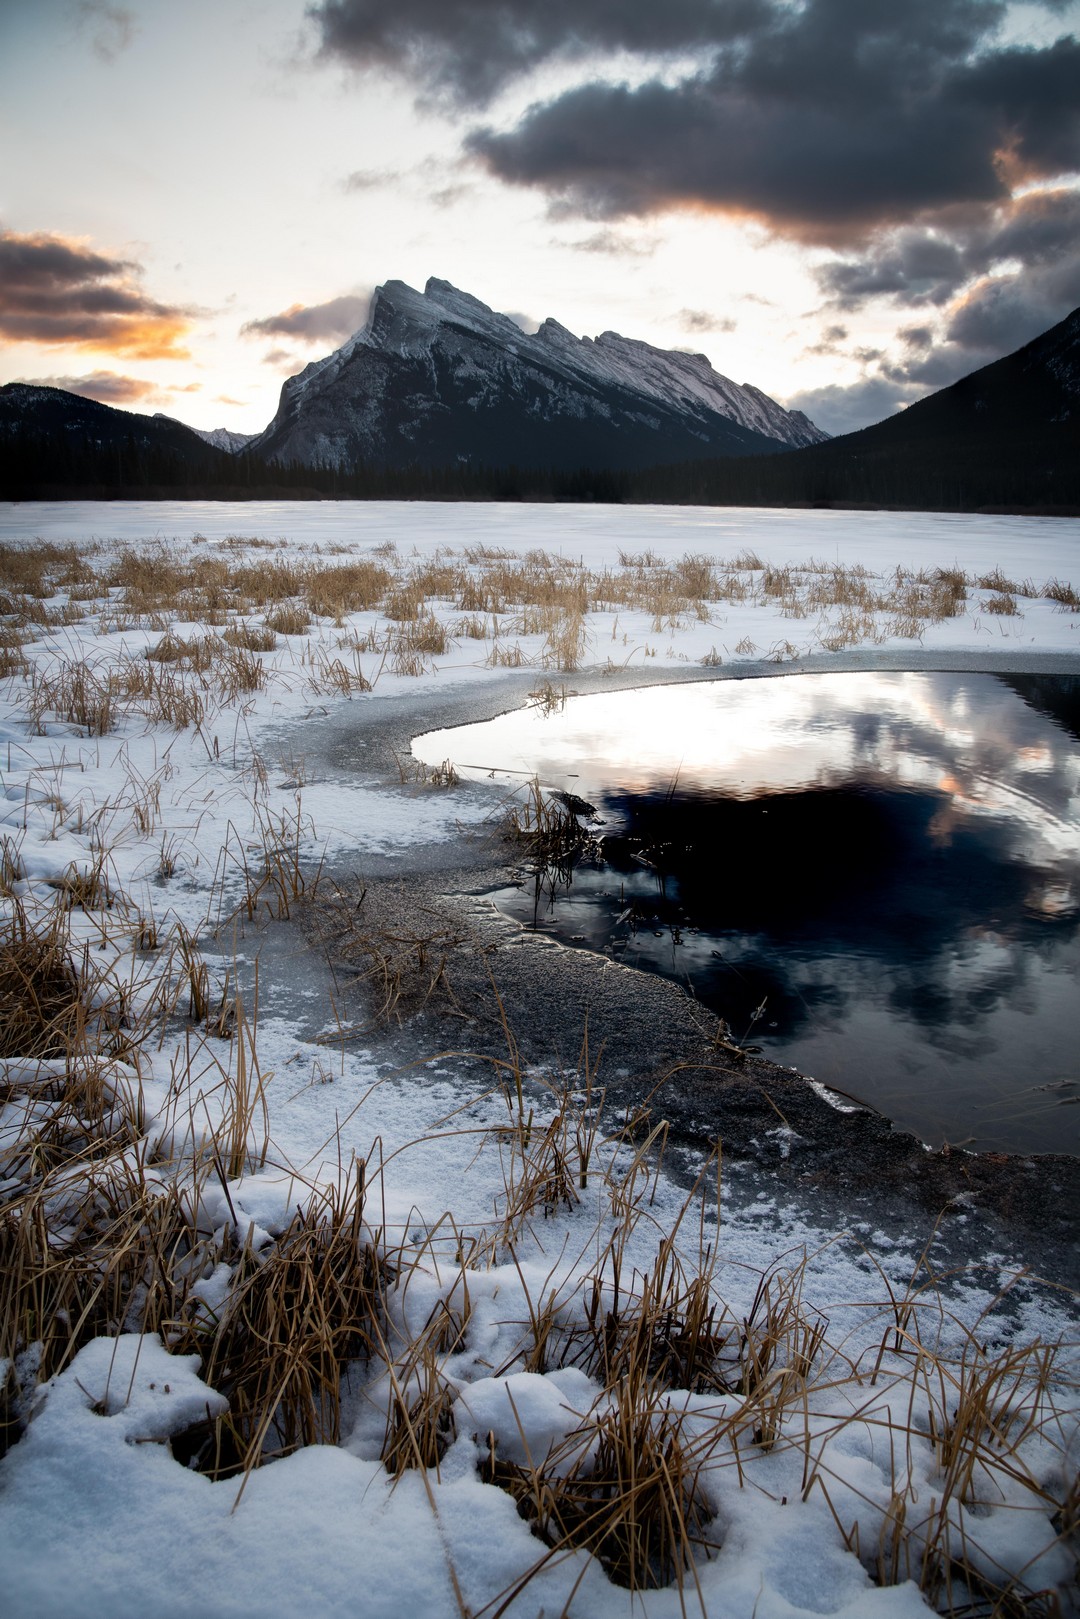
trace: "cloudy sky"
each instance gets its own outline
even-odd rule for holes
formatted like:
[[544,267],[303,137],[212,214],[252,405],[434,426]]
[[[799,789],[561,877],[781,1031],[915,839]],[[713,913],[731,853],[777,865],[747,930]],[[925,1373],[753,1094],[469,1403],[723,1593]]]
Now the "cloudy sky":
[[281,381],[362,325],[371,289],[382,280],[444,278],[531,326],[550,314],[580,335],[611,329],[664,346],[704,351],[719,370],[801,408],[834,433],[867,424],[1025,342],[1080,304],[1080,0],[416,0],[0,0],[0,381],[41,380],[133,409],[163,410],[195,425],[257,430],[273,415]]

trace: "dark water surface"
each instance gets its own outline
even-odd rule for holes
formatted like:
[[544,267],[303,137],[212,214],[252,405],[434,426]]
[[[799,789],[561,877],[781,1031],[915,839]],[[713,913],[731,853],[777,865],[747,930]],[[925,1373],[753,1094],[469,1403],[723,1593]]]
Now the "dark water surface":
[[413,751],[432,764],[451,757],[461,774],[517,781],[533,778],[595,805],[596,857],[579,860],[566,882],[538,881],[496,895],[500,907],[527,925],[681,981],[726,1020],[735,1039],[760,1045],[771,1058],[864,1099],[929,1142],[1035,1152],[1080,1151],[1080,681],[1068,677],[865,673],[708,682],[567,699],[417,739]]

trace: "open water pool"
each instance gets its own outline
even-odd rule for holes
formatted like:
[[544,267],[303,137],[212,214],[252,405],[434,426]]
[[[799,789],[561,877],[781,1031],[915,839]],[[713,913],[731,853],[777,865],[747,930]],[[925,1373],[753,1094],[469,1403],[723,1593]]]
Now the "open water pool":
[[596,842],[569,870],[539,873],[494,897],[521,924],[678,980],[725,1020],[734,1039],[870,1103],[935,1146],[947,1141],[986,1150],[1078,1152],[1080,1135],[1080,680],[1057,676],[865,672],[707,681],[577,697],[548,686],[542,700],[487,722],[427,734],[413,742],[416,755],[431,765],[449,757],[461,775],[523,785],[535,777],[547,791],[567,794]]

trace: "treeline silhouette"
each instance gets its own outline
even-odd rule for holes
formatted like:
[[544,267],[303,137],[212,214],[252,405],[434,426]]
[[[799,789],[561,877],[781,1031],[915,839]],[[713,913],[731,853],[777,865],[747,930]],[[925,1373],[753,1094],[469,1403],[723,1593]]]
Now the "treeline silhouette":
[[861,434],[766,459],[712,460],[644,470],[633,478],[633,498],[637,501],[750,506],[863,506],[924,510],[1080,511],[1080,445],[1077,434],[1045,432],[1026,441],[992,435],[973,441],[948,437],[940,441],[860,444]]
[[594,501],[612,503],[635,499],[628,474],[602,469],[524,469],[457,462],[441,467],[421,466],[388,467],[361,462],[347,469],[292,462],[267,463],[248,453],[232,455],[207,445],[195,450],[147,442],[145,433],[103,443],[64,431],[39,431],[18,427],[0,434],[0,498],[11,500],[52,499],[264,499],[285,498]]
[[1029,441],[999,441],[996,434],[974,443],[859,445],[860,433],[822,445],[768,457],[714,458],[627,472],[583,467],[572,471],[454,463],[450,466],[389,468],[363,463],[347,469],[289,463],[269,465],[251,454],[229,455],[210,446],[194,454],[137,440],[101,445],[64,433],[10,432],[0,437],[0,498],[8,500],[55,499],[304,499],[518,501],[695,504],[753,506],[862,506],[946,510],[1080,510],[1080,457],[1075,442],[1046,430]]

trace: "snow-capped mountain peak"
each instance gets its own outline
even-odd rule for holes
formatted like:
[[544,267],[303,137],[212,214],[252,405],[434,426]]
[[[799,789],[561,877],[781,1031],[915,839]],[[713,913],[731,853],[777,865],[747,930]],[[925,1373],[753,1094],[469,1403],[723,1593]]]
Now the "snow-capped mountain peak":
[[768,453],[821,441],[828,437],[800,414],[786,411],[758,389],[737,384],[715,371],[705,355],[666,350],[607,330],[596,339],[579,338],[550,317],[533,334],[445,280],[430,278],[422,292],[394,279],[375,289],[366,324],[343,345],[284,383],[277,417],[253,445],[257,452],[272,459],[343,467],[359,462],[438,465],[459,459],[493,465],[618,467],[715,455]]
[[202,429],[192,429],[202,440],[216,448],[231,454],[237,454],[244,450],[258,435],[251,433],[243,433],[222,427],[210,430]]

